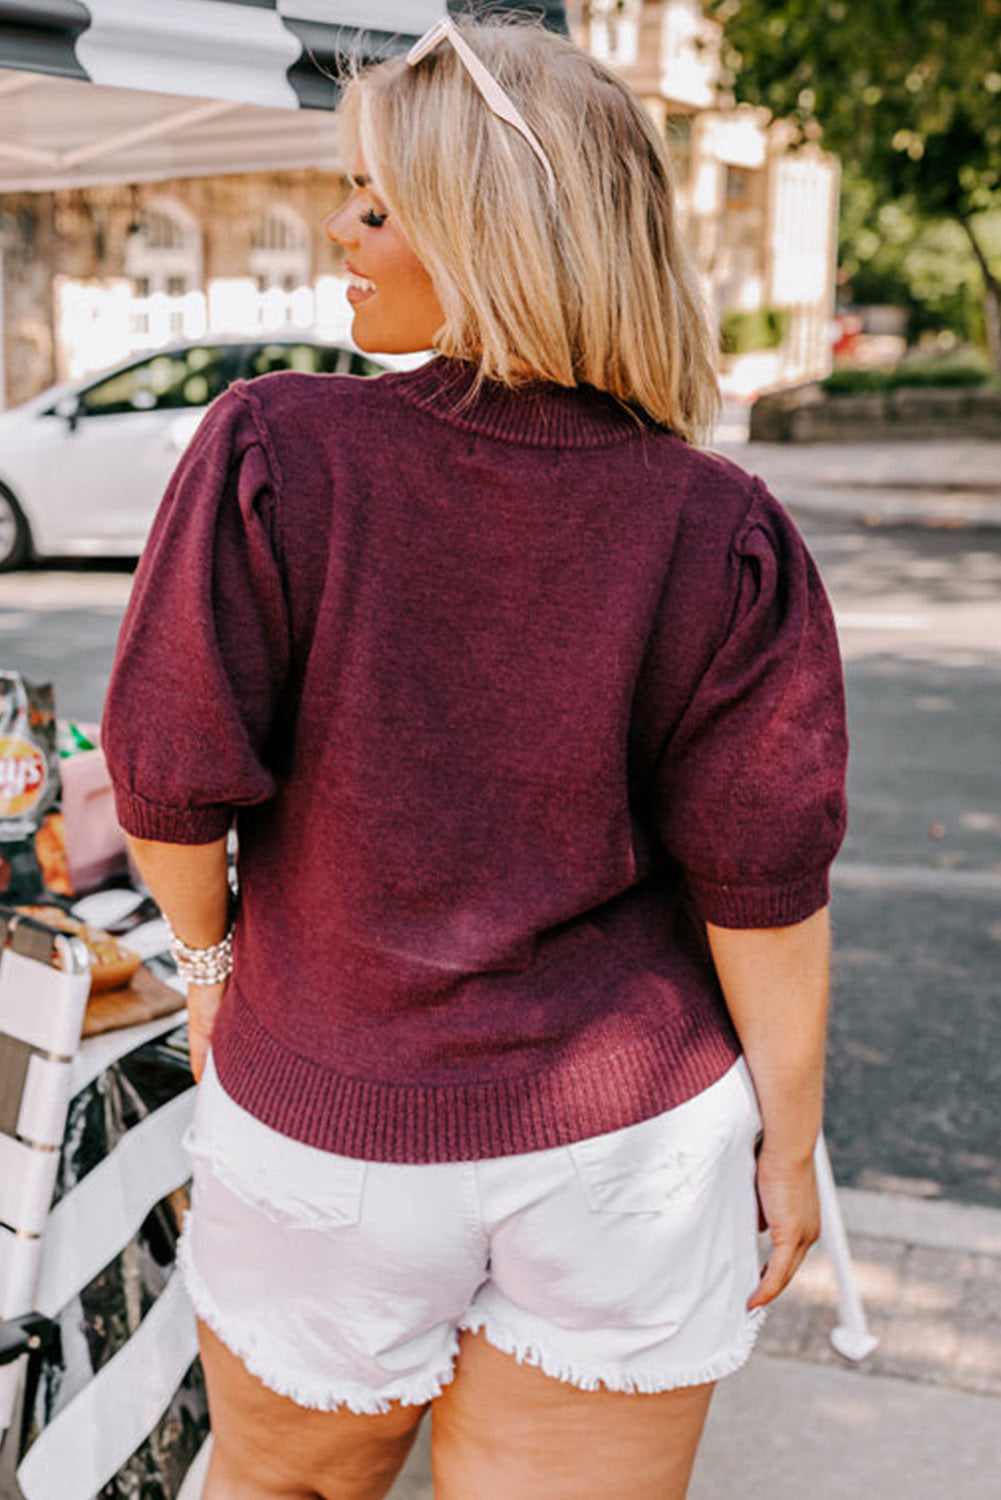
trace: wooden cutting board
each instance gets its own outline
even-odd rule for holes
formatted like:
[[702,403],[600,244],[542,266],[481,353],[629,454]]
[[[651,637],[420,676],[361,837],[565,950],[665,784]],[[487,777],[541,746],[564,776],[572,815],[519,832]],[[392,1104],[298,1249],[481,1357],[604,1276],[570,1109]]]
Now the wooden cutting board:
[[183,995],[159,979],[146,967],[142,965],[128,985],[119,989],[102,992],[89,997],[81,1033],[85,1037],[157,1019],[183,1009],[184,1005]]

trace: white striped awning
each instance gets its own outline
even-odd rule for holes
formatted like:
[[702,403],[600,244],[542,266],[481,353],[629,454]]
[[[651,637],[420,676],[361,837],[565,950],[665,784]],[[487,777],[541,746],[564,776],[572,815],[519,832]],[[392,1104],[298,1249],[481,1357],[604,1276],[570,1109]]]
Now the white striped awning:
[[[0,4],[0,66],[80,79],[103,85],[290,108],[331,108],[337,95],[332,76],[346,56],[384,57],[403,50],[450,9],[477,9],[466,5],[449,6],[445,0],[22,0]],[[565,30],[564,5],[537,0],[494,0],[478,7],[486,12],[524,12],[544,18],[548,24]]]
[[562,0],[484,0],[447,4],[445,0],[0,0],[0,192],[39,191],[69,186],[311,166],[333,169],[337,164],[327,115],[338,99],[336,78],[349,58],[377,58],[399,53],[449,9],[490,13],[523,12],[565,31],[567,14]]

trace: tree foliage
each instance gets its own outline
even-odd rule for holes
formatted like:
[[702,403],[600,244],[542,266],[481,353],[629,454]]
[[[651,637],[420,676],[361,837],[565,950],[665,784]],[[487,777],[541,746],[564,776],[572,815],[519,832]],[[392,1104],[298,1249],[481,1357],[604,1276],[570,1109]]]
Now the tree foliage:
[[[946,328],[964,342],[985,344],[983,277],[961,226],[955,219],[922,217],[907,200],[879,198],[872,184],[847,165],[843,173],[839,233],[839,277],[850,286],[852,298],[859,305],[895,303],[906,307],[911,341]],[[1001,264],[1001,210],[979,216],[976,229],[989,260]]]
[[724,65],[734,80],[738,96],[799,122],[806,131],[817,120],[828,148],[864,167],[866,176],[889,197],[912,196],[928,216],[967,217],[1001,201],[1001,0],[776,0],[712,0],[709,9],[725,22]]
[[[982,216],[1001,206],[1001,0],[763,0],[709,0],[707,10],[724,24],[724,69],[738,98],[796,122],[803,136],[817,136],[873,186],[878,202],[906,204],[923,221],[951,219],[961,225],[997,307],[998,270],[979,231]],[[991,342],[1001,344],[1001,330],[994,328]]]

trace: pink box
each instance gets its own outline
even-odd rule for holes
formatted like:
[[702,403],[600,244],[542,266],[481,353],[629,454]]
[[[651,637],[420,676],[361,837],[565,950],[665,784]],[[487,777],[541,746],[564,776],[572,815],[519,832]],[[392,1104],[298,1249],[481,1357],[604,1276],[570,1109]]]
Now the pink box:
[[103,752],[97,748],[62,759],[60,766],[67,863],[75,895],[81,895],[96,888],[109,878],[127,873],[128,867],[125,838],[117,822],[112,787]]

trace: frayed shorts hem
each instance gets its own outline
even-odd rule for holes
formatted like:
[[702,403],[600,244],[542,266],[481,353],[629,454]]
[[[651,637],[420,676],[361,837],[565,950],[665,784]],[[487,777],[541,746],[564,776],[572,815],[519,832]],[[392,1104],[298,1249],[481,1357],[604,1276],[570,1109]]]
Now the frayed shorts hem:
[[518,1363],[537,1367],[544,1375],[584,1391],[604,1390],[633,1394],[659,1394],[674,1390],[714,1383],[740,1369],[749,1360],[764,1321],[764,1311],[750,1315],[738,1341],[699,1365],[680,1366],[663,1372],[631,1375],[590,1367],[584,1367],[536,1341],[526,1342],[489,1315],[474,1309],[460,1324],[460,1329],[474,1333],[481,1332],[487,1343],[500,1352],[514,1357]]
[[386,1390],[380,1395],[354,1390],[348,1393],[333,1391],[327,1386],[282,1372],[270,1361],[251,1329],[235,1327],[223,1317],[194,1265],[187,1236],[183,1234],[177,1245],[178,1267],[196,1316],[244,1366],[247,1371],[273,1393],[290,1399],[302,1408],[324,1412],[345,1410],[357,1415],[384,1415],[397,1406],[425,1406],[440,1395],[454,1377],[459,1338],[456,1332],[450,1363],[439,1375],[426,1375],[408,1382],[400,1382],[397,1390]]
[[252,1330],[234,1328],[222,1316],[194,1266],[186,1236],[178,1244],[178,1265],[196,1315],[255,1378],[277,1395],[292,1399],[299,1407],[326,1412],[346,1410],[358,1415],[382,1415],[399,1405],[424,1406],[439,1397],[455,1376],[460,1332],[481,1333],[491,1347],[523,1364],[539,1369],[542,1374],[583,1391],[605,1390],[633,1394],[654,1394],[713,1383],[739,1370],[749,1360],[765,1318],[762,1311],[748,1318],[739,1340],[703,1363],[680,1367],[661,1373],[628,1376],[618,1372],[582,1366],[537,1341],[528,1342],[484,1312],[473,1309],[457,1326],[449,1364],[438,1374],[417,1378],[379,1396],[358,1391],[342,1392],[278,1371],[266,1356]]

